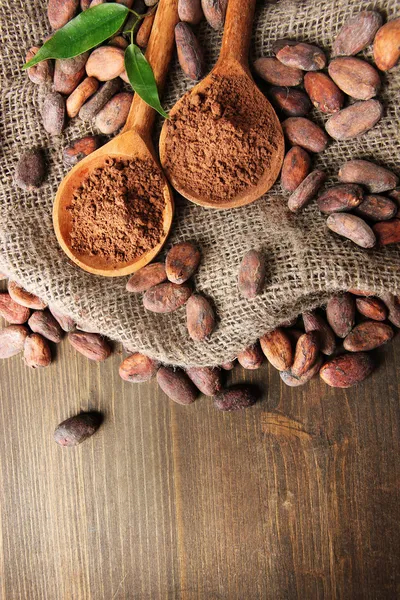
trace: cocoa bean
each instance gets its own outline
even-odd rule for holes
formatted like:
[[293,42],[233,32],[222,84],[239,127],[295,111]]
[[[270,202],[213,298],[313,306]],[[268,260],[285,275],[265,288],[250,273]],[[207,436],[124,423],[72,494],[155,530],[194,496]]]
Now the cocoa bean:
[[261,292],[264,285],[266,270],[264,257],[261,252],[254,250],[249,250],[244,256],[239,267],[238,282],[238,288],[241,295],[248,299],[253,299]]
[[138,352],[136,352],[125,359],[121,364],[119,368],[119,374],[122,379],[129,382],[138,383],[149,381],[151,379],[156,375],[159,366],[157,362]]
[[115,94],[121,89],[121,82],[120,78],[116,78],[104,83],[83,106],[79,109],[79,118],[83,121],[87,122],[92,120]]
[[237,359],[239,363],[244,369],[251,370],[255,370],[261,367],[264,361],[264,356],[258,343],[247,348],[238,354]]
[[384,221],[392,219],[396,214],[398,210],[397,204],[388,198],[378,195],[366,195],[362,203],[358,205],[356,209],[354,210],[355,214],[373,221]]
[[168,313],[173,311],[184,305],[188,300],[192,293],[192,290],[190,286],[185,284],[181,285],[168,282],[169,283],[162,283],[148,289],[143,296],[143,304],[146,309],[152,312],[161,313]]
[[74,73],[70,73],[66,72],[62,69],[60,60],[55,60],[54,83],[53,87],[54,91],[63,94],[67,95],[71,94],[80,82],[84,77],[86,73],[84,65],[79,71]]
[[288,207],[293,213],[305,207],[316,195],[318,191],[326,179],[326,175],[323,171],[315,170],[308,175],[290,196],[288,202]]
[[336,349],[336,342],[334,332],[324,319],[314,311],[303,313],[303,320],[306,333],[314,331],[318,332],[319,336],[320,351],[327,356],[333,354]]
[[250,386],[236,386],[224,390],[214,398],[214,404],[217,409],[228,412],[245,409],[253,405],[257,402],[257,396],[254,389]]
[[285,86],[292,87],[301,84],[303,80],[303,72],[299,69],[285,66],[275,58],[266,57],[268,58],[259,58],[254,63],[254,69],[257,74],[258,75],[267,82],[276,86]]
[[64,59],[58,59],[57,63],[58,69],[66,74],[71,75],[75,75],[81,72],[85,66],[90,54],[90,50],[72,58]]
[[372,297],[368,297],[362,298],[356,298],[356,305],[358,312],[369,319],[376,321],[385,321],[388,315],[388,310],[383,301],[378,298]]
[[345,140],[357,137],[365,133],[376,125],[383,115],[383,106],[378,100],[372,99],[370,100],[357,102],[343,109],[329,118],[325,125],[326,130],[330,136],[337,140]]
[[112,39],[108,42],[108,46],[109,45],[121,48],[124,50],[128,47],[129,43],[122,35],[116,35],[115,37],[111,38]]
[[90,5],[91,1],[92,0],[80,0],[80,6],[82,11],[84,11],[88,9]]
[[72,19],[75,15],[79,6],[79,0],[48,0],[47,13],[48,19],[51,27],[54,30],[60,29],[62,27]]
[[387,23],[380,28],[375,36],[373,49],[375,62],[378,68],[382,71],[386,71],[391,69],[398,63],[400,56],[400,17]]
[[363,100],[367,100],[376,96],[379,91],[381,84],[380,78],[378,72],[369,64],[365,61],[357,58],[349,57],[335,58],[329,65],[328,70],[331,77],[340,89],[348,95],[356,99]]
[[8,283],[8,291],[12,299],[16,302],[22,306],[32,309],[37,310],[43,310],[47,305],[46,303],[35,295],[29,292],[15,282],[10,280]]
[[8,322],[8,323],[18,325],[25,323],[29,319],[30,313],[30,309],[26,307],[22,306],[14,301],[8,293],[4,292],[5,293],[0,293],[0,316]]
[[97,431],[103,421],[101,413],[91,412],[89,413],[83,413],[67,419],[58,425],[54,433],[54,439],[60,446],[67,447],[76,446],[91,436]]
[[208,338],[215,328],[216,320],[214,311],[209,301],[205,297],[198,294],[191,295],[186,304],[187,327],[189,335],[194,341],[202,341]]
[[273,42],[271,49],[272,53],[275,55],[283,48],[286,46],[294,46],[299,43],[298,42],[294,40],[284,38],[282,39],[278,39]]
[[325,363],[320,370],[320,375],[323,381],[332,387],[344,388],[348,388],[365,380],[371,373],[374,369],[374,363],[371,355],[363,352],[356,352],[358,353],[344,354],[336,357]]
[[62,330],[66,332],[69,332],[74,330],[76,326],[75,323],[72,318],[59,312],[57,309],[50,305],[49,304],[49,309],[51,313],[56,320],[59,324]]
[[381,295],[381,298],[387,307],[389,311],[388,320],[398,328],[400,328],[400,305],[399,298],[388,292]]
[[388,196],[394,200],[396,202],[397,206],[400,206],[400,188],[396,188],[388,193]]
[[63,151],[63,157],[64,161],[68,166],[72,166],[78,163],[84,158],[93,152],[101,146],[101,139],[97,136],[90,135],[82,138],[76,139],[71,142]]
[[281,182],[282,186],[286,191],[293,192],[295,191],[308,175],[311,167],[311,160],[309,154],[304,149],[299,146],[293,146],[287,153],[284,159],[281,174]]
[[376,243],[376,238],[373,230],[361,218],[354,215],[343,213],[334,213],[328,216],[327,223],[328,228],[339,235],[352,241],[359,246],[363,248],[372,248]]
[[137,32],[136,37],[136,44],[141,48],[146,48],[148,44],[153,25],[155,17],[156,11],[150,9],[150,13],[144,18]]
[[283,371],[279,373],[280,376],[283,382],[290,387],[296,387],[304,385],[314,377],[319,371],[323,362],[321,354],[317,359],[313,366],[301,376],[296,376],[291,370],[287,371]]
[[276,55],[277,59],[285,65],[293,68],[298,68],[304,71],[317,71],[323,69],[326,64],[326,57],[323,51],[317,46],[306,43],[298,42],[300,43],[287,45],[281,48]]
[[[50,60],[45,60],[27,69],[27,73],[29,78],[34,84],[38,85],[42,85],[49,84],[53,81],[54,69],[53,62]],[[26,62],[30,61],[37,53],[39,51],[39,47],[33,47],[28,50],[25,59]]]
[[178,14],[181,21],[189,23],[192,25],[196,25],[200,23],[204,15],[201,5],[201,0],[178,0]]
[[277,328],[261,337],[260,340],[261,347],[264,354],[270,363],[279,371],[286,371],[292,366],[293,360],[293,351],[291,341],[287,333],[283,329]]
[[292,375],[297,377],[301,377],[310,370],[317,360],[319,356],[319,333],[313,330],[312,332],[306,333],[300,336],[297,342],[295,352],[293,364],[290,370]]
[[48,133],[52,135],[59,135],[65,127],[66,121],[66,111],[64,98],[58,93],[50,93],[45,96],[42,108],[42,114],[43,126]]
[[222,369],[229,371],[233,369],[234,369],[235,365],[235,361],[229,361],[231,362],[227,362],[220,365]]
[[102,46],[95,49],[90,55],[86,63],[86,72],[89,77],[94,77],[100,81],[107,81],[116,78],[124,69],[124,50],[114,46]]
[[44,311],[35,311],[29,319],[28,324],[31,330],[36,333],[40,334],[47,339],[55,343],[61,342],[63,335],[63,331],[59,324],[50,312]]
[[180,369],[175,370],[170,367],[166,367],[162,366],[157,373],[157,380],[158,384],[162,390],[168,397],[168,398],[181,405],[187,405],[192,403],[198,398],[198,390],[186,373]]
[[357,296],[374,296],[375,292],[360,289],[352,288],[347,291],[350,293]]
[[361,11],[354,16],[347,20],[340,30],[333,44],[333,56],[341,56],[339,55],[350,56],[355,55],[368,46],[373,42],[377,30],[381,27],[382,21],[381,15],[375,11]]
[[33,368],[41,368],[49,366],[51,363],[51,354],[50,347],[46,339],[36,332],[27,336],[24,343],[24,359],[27,366]]
[[311,152],[322,152],[326,147],[328,143],[328,139],[324,131],[317,125],[308,119],[301,117],[291,117],[282,122],[282,127],[285,135],[291,145],[298,145]]
[[95,361],[103,361],[109,357],[111,353],[111,349],[108,343],[98,333],[89,333],[79,331],[75,332],[68,333],[68,340],[72,347],[88,359]]
[[312,108],[310,100],[306,94],[301,89],[291,89],[284,87],[275,86],[270,88],[269,93],[272,103],[277,109],[282,111],[284,115],[289,117],[304,116],[308,114]]
[[104,134],[110,134],[114,133],[124,125],[127,119],[133,98],[133,94],[126,92],[121,92],[112,97],[98,113],[95,120],[96,127]]
[[0,331],[0,359],[9,358],[23,351],[25,340],[28,334],[28,328],[22,325],[10,325]]
[[200,80],[204,74],[204,57],[202,49],[196,36],[188,24],[180,21],[175,28],[175,39],[179,62],[184,74],[193,80]]
[[385,246],[394,243],[400,242],[400,219],[394,218],[396,219],[386,221],[379,222],[372,226],[373,231],[376,236],[377,240],[380,245]]
[[333,297],[328,301],[326,311],[327,320],[330,326],[336,335],[341,338],[345,338],[350,332],[354,326],[355,320],[355,301],[353,295],[346,293],[341,295],[337,295]]
[[93,77],[88,77],[83,80],[66,100],[66,107],[67,113],[70,118],[74,117],[79,113],[80,109],[89,97],[95,93],[99,86],[99,82]]
[[348,334],[343,343],[345,350],[352,352],[369,351],[379,347],[391,340],[394,334],[393,330],[389,325],[375,321],[366,321],[359,324]]
[[205,17],[210,26],[214,29],[217,30],[223,29],[225,18],[228,0],[201,0],[201,6]]
[[167,254],[165,266],[168,279],[172,282],[177,284],[181,284],[187,281],[196,271],[200,263],[201,258],[201,254],[197,246],[191,242],[182,242],[172,246],[172,247]]
[[214,396],[222,390],[221,374],[219,368],[205,367],[192,367],[185,370],[188,376],[201,393],[207,396]]
[[46,176],[46,165],[44,155],[42,150],[38,148],[34,148],[25,151],[18,161],[15,173],[15,182],[18,187],[24,190],[31,191],[40,188]]
[[308,72],[304,78],[304,84],[306,91],[310,98],[313,105],[324,113],[329,114],[336,113],[343,107],[344,101],[344,96],[342,92],[329,76],[323,73],[317,72]]
[[363,190],[358,184],[339,184],[327,190],[317,198],[317,203],[320,211],[325,214],[330,214],[336,212],[342,212],[350,210],[357,207],[362,203],[364,195],[363,194]]
[[133,274],[127,283],[126,288],[128,292],[138,293],[147,291],[148,289],[166,281],[167,277],[164,263],[159,262],[148,265],[139,270]]
[[379,193],[393,189],[398,185],[399,179],[395,174],[387,169],[377,165],[369,161],[359,159],[348,161],[341,166],[339,170],[338,177],[343,182],[350,183],[357,183],[363,185],[371,193]]

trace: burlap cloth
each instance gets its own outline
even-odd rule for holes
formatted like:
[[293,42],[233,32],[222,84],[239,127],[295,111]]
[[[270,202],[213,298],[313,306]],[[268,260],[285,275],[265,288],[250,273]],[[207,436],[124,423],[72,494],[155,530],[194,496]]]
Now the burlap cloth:
[[[0,270],[86,326],[167,363],[178,365],[215,365],[232,358],[267,330],[302,311],[323,304],[332,293],[352,287],[366,288],[378,292],[385,290],[400,291],[400,245],[367,252],[327,231],[324,218],[313,203],[298,216],[289,214],[278,183],[268,195],[249,206],[229,211],[206,210],[178,198],[174,228],[166,247],[180,240],[196,240],[201,246],[203,259],[195,281],[197,289],[213,299],[218,315],[218,327],[208,342],[194,343],[186,331],[184,307],[168,316],[145,312],[140,295],[129,294],[124,290],[127,278],[109,279],[87,274],[70,263],[58,246],[52,227],[52,203],[58,185],[67,170],[62,161],[62,149],[70,140],[91,132],[90,127],[75,119],[62,136],[50,138],[42,127],[40,113],[43,90],[33,84],[20,69],[27,48],[40,42],[49,31],[44,1],[2,0],[1,111],[0,175],[1,181],[0,210]],[[263,0],[258,5],[251,51],[253,58],[270,55],[270,45],[277,37],[289,37],[318,44],[329,54],[332,41],[345,19],[363,9],[376,8],[388,19],[400,16],[400,0],[350,2],[346,0],[305,0],[270,4]],[[385,116],[375,128],[359,139],[347,142],[332,142],[324,153],[316,157],[315,164],[334,176],[342,162],[351,158],[367,158],[399,172],[400,128],[400,71],[399,66],[382,78]],[[18,158],[25,149],[37,145],[46,148],[50,172],[45,184],[38,192],[24,193],[13,184],[13,177]],[[237,292],[237,271],[242,256],[250,248],[263,249],[268,263],[266,286],[263,293],[253,301],[243,300]],[[175,59],[167,84],[164,102],[168,108],[193,84],[183,76]],[[215,63],[220,45],[220,36],[203,23],[199,35],[205,48],[209,67]],[[312,118],[320,122],[324,119],[315,110]]]

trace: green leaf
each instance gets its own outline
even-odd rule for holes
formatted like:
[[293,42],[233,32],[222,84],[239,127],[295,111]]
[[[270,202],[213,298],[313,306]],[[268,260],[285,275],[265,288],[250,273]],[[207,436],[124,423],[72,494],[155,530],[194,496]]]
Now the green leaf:
[[125,68],[131,85],[135,92],[148,104],[164,117],[168,119],[168,115],[162,107],[160,101],[156,81],[152,69],[150,65],[138,46],[132,43],[125,49]]
[[24,70],[44,60],[54,58],[64,59],[74,57],[98,45],[109,38],[118,31],[123,24],[129,12],[128,8],[121,4],[113,3],[106,3],[91,8],[81,13],[56,32],[40,49],[34,57],[27,63],[23,67]]

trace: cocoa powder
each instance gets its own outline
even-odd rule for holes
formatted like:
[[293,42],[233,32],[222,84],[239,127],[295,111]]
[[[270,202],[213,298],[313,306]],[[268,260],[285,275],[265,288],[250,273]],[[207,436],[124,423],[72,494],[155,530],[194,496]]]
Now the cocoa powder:
[[163,178],[161,172],[151,161],[135,160],[119,160],[109,158],[103,167],[95,169],[75,192],[69,209],[72,215],[71,242],[72,248],[79,253],[93,255],[114,261],[129,262],[141,256],[155,246],[160,241],[163,231],[163,212],[165,205],[163,193]]
[[230,199],[251,185],[256,185],[265,171],[269,169],[271,158],[276,149],[276,125],[265,116],[265,108],[260,101],[260,95],[250,87],[247,76],[235,76],[227,79],[214,76],[212,85],[202,92],[189,95],[184,98],[179,110],[167,123],[167,131],[164,166],[166,170],[173,169],[174,176],[186,188],[212,202]]

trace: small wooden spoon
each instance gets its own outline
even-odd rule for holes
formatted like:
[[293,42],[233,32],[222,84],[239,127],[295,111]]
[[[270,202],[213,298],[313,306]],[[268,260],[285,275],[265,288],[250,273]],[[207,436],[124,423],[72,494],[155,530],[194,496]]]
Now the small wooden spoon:
[[160,158],[165,172],[172,185],[181,195],[197,204],[218,209],[239,207],[253,202],[270,189],[278,176],[282,165],[284,153],[284,140],[281,126],[274,110],[263,94],[257,87],[250,73],[248,65],[248,57],[256,0],[228,0],[228,5],[224,32],[219,60],[209,75],[193,88],[186,93],[175,105],[170,112],[171,117],[179,112],[187,96],[200,94],[215,84],[215,77],[228,79],[239,76],[245,76],[248,80],[248,89],[254,89],[255,94],[259,96],[259,104],[269,122],[272,131],[271,136],[278,147],[271,159],[270,168],[265,170],[256,185],[250,185],[239,193],[226,200],[215,201],[202,197],[180,179],[173,160],[167,162],[167,144],[169,136],[173,135],[164,122],[160,138]]
[[[96,256],[78,254],[71,246],[72,217],[67,208],[71,204],[74,193],[93,170],[104,165],[107,158],[150,160],[160,168],[158,160],[151,138],[151,133],[155,118],[155,111],[135,94],[127,121],[122,132],[108,143],[78,163],[66,176],[59,187],[55,200],[53,212],[53,222],[56,235],[61,247],[72,261],[86,271],[102,276],[124,276],[132,273],[149,263],[160,251],[168,236],[171,227],[174,209],[174,204],[172,192],[166,179],[164,188],[165,208],[163,218],[163,235],[159,243],[147,253],[130,262],[115,262]],[[179,20],[177,10],[178,0],[160,0],[145,58],[151,63],[159,91],[164,84],[174,47],[174,27]]]

